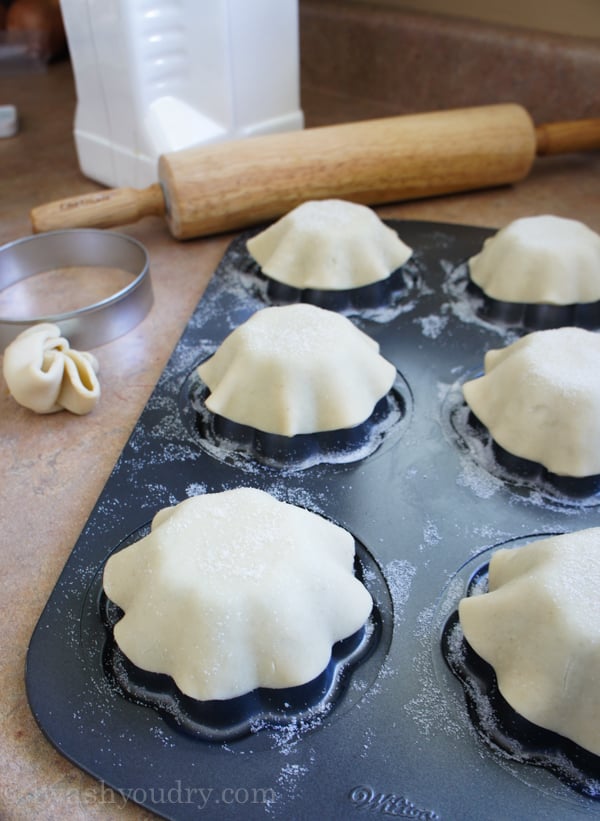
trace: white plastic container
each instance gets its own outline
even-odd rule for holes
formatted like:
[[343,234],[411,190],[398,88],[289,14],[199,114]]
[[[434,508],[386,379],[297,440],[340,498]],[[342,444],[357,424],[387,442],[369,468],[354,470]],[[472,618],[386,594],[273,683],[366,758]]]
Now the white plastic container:
[[145,187],[157,180],[157,161],[160,154],[210,142],[303,128],[303,118],[299,97],[298,0],[60,0],[75,77],[77,100],[74,134],[81,170],[85,175],[111,187]]

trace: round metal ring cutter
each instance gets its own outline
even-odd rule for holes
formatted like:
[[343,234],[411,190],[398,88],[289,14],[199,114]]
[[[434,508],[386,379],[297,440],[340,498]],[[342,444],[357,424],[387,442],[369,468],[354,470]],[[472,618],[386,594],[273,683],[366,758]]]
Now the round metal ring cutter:
[[94,229],[67,229],[29,236],[0,247],[0,291],[31,276],[56,269],[80,266],[122,269],[131,274],[133,279],[127,286],[99,301],[67,312],[14,318],[0,317],[0,350],[4,349],[19,333],[37,322],[49,322],[59,326],[62,334],[69,339],[72,346],[83,350],[96,347],[122,335],[137,325],[147,314],[153,303],[148,254],[141,242],[123,234]]

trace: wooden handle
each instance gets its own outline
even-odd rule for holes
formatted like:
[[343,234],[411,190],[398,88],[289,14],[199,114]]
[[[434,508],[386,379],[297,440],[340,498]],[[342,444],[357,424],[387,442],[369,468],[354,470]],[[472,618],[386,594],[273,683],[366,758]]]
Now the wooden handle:
[[435,196],[517,182],[528,174],[536,155],[596,147],[598,120],[555,124],[535,128],[527,111],[516,103],[486,106],[391,117],[199,146],[164,155],[159,160],[159,183],[142,190],[114,189],[35,208],[31,214],[34,230],[42,231],[66,227],[105,227],[134,221],[147,214],[165,214],[172,236],[182,239],[238,229],[278,217],[305,200],[338,197],[370,205]]
[[543,156],[556,154],[600,149],[600,117],[575,121],[556,122],[537,126],[535,130],[536,136],[536,152],[538,156]]
[[30,216],[34,232],[40,232],[68,228],[105,228],[135,222],[145,216],[165,214],[165,203],[161,185],[157,183],[145,189],[122,188],[106,190],[65,199],[34,208]]

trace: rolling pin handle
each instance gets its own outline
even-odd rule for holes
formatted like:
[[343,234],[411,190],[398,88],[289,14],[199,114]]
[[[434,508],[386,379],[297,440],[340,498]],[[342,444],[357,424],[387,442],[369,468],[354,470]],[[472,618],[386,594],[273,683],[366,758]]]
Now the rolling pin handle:
[[543,156],[600,149],[600,117],[580,120],[548,123],[535,127],[536,145],[536,156]]
[[153,215],[162,216],[165,212],[165,200],[160,183],[155,183],[144,189],[122,188],[105,190],[68,198],[34,208],[30,215],[32,226],[35,233],[68,228],[106,228],[135,222],[143,217]]

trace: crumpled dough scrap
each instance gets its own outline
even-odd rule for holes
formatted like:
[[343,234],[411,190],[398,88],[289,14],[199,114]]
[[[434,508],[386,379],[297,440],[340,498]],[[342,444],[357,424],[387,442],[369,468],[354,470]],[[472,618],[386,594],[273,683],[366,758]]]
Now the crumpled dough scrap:
[[336,199],[304,202],[247,242],[247,249],[266,275],[279,282],[298,289],[343,290],[361,287],[383,280],[405,263],[412,256],[412,250],[367,206]]
[[486,240],[481,251],[468,261],[471,278],[489,297],[508,302],[532,304],[563,305],[583,304],[600,300],[600,235],[579,221],[548,215],[518,218]]
[[197,496],[160,511],[154,518],[150,534],[110,557],[105,567],[103,582],[106,595],[126,613],[113,629],[117,645],[133,663],[144,670],[171,675],[181,692],[198,700],[228,699],[243,695],[259,687],[284,688],[306,684],[327,668],[334,643],[357,632],[365,623],[373,606],[370,594],[354,574],[355,541],[348,532],[313,512],[277,500],[261,489],[241,488]]
[[600,474],[600,334],[574,327],[533,332],[503,348],[487,351],[484,360],[485,375],[464,383],[463,392],[465,400],[478,419],[486,426],[497,443],[512,454],[541,464],[557,475],[581,477]]
[[344,316],[309,304],[299,304],[262,308],[227,336],[214,355],[199,366],[196,372],[211,391],[205,403],[208,409],[234,422],[273,434],[288,436],[354,427],[368,419],[377,403],[391,388],[396,377],[395,366],[379,354],[379,345]]
[[95,357],[90,353],[73,350],[66,339],[61,336],[59,327],[50,323],[40,323],[25,330],[8,345],[4,353],[3,373],[11,395],[19,404],[40,414],[53,413],[64,409],[78,415],[87,414],[94,408],[100,398],[100,387],[97,377],[99,366]]
[[492,557],[489,567],[489,593],[463,598],[459,606],[459,617],[465,637],[475,652],[494,668],[501,693],[514,710],[531,722],[568,738],[596,755],[600,755],[600,549],[600,528],[591,528],[569,534],[555,536],[512,549],[499,549]]

